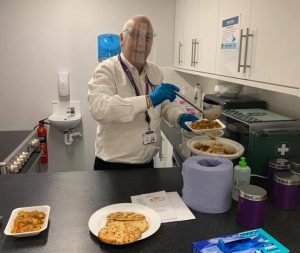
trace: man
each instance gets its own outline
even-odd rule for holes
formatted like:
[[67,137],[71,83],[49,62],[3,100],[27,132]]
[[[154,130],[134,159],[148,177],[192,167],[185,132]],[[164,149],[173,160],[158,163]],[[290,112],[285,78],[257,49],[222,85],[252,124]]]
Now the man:
[[153,167],[153,158],[160,148],[160,125],[162,116],[172,124],[178,124],[185,128],[185,121],[196,120],[196,117],[185,113],[185,109],[176,103],[170,103],[176,99],[175,91],[179,91],[179,88],[171,84],[162,83],[163,76],[159,68],[152,64],[147,62],[147,58],[150,52],[153,41],[154,34],[152,25],[148,18],[144,16],[134,16],[124,23],[122,34],[120,34],[121,54],[110,58],[99,64],[96,69],[93,76],[89,82],[88,97],[90,111],[95,120],[98,122],[95,145],[95,153],[96,157],[94,167],[95,170],[102,169],[125,168]]

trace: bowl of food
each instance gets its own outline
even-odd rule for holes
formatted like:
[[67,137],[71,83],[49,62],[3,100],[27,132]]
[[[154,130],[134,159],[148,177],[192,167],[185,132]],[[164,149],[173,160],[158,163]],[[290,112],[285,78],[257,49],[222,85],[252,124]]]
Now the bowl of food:
[[48,225],[50,210],[50,206],[46,205],[39,206],[23,207],[14,209],[11,214],[8,222],[4,231],[5,235],[16,237],[25,237],[34,236],[38,234],[47,229]]
[[200,119],[202,120],[193,121],[195,122],[189,121],[185,122],[185,123],[190,130],[196,134],[201,135],[207,133],[211,133],[218,132],[221,130],[226,128],[226,127],[221,121],[217,119],[217,120],[210,121],[206,119]]
[[205,136],[199,136],[189,140],[187,144],[192,153],[198,155],[207,155],[223,157],[227,158],[231,160],[235,159],[241,156],[244,152],[244,147],[239,143],[235,141],[225,138],[217,137],[214,139],[209,138],[211,137]]

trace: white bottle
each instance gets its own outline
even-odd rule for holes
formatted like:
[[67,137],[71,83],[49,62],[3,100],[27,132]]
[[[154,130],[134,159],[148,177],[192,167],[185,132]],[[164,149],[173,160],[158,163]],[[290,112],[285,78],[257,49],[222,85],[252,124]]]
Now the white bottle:
[[239,188],[241,185],[250,184],[250,179],[251,171],[250,167],[248,167],[246,162],[245,160],[246,158],[245,157],[241,157],[238,165],[234,166],[233,178],[232,197],[234,200],[238,201],[239,197]]

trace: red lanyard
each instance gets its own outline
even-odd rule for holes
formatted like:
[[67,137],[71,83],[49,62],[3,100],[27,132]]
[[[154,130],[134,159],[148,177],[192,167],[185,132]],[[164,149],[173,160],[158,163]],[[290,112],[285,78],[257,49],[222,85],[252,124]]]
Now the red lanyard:
[[[135,91],[136,95],[136,96],[140,96],[140,92],[139,91],[132,75],[128,67],[123,61],[121,58],[120,54],[119,53],[118,58],[119,60],[123,69],[127,76],[131,84]],[[154,86],[150,81],[146,73],[145,77],[146,93],[147,96],[149,93],[149,86],[151,86],[151,89],[154,90]],[[151,119],[148,113],[148,111],[146,111],[145,114],[145,119],[148,124],[150,124]]]

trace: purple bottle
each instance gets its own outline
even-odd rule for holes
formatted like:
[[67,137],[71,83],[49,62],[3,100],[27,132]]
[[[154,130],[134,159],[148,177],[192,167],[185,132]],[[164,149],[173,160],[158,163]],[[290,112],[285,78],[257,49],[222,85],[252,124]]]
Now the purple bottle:
[[267,197],[267,192],[262,188],[258,186],[254,185],[242,185],[239,189],[238,215],[238,223],[247,228],[259,228],[264,225],[265,209],[265,201]]
[[[291,171],[292,173],[297,175],[300,176],[300,161],[291,161],[291,166],[292,164]],[[298,199],[298,203],[300,203],[300,186],[299,184]]]
[[268,181],[269,191],[272,192],[273,187],[274,177],[275,173],[280,172],[289,172],[291,167],[291,164],[289,160],[280,158],[279,158],[269,161],[268,166]]
[[275,207],[286,210],[295,210],[297,207],[298,198],[300,181],[300,177],[290,172],[279,172],[275,174],[274,179],[272,196],[272,200]]

